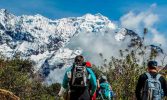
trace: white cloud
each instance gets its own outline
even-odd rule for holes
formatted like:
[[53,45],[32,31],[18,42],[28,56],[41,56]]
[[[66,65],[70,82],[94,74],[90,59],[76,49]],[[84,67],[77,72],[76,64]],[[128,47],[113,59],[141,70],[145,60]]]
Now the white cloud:
[[[151,42],[158,44],[160,44],[165,45],[166,41],[165,36],[156,29],[155,24],[158,24],[156,23],[160,20],[158,14],[153,13],[153,8],[155,8],[158,6],[156,5],[158,4],[154,3],[150,6],[150,8],[145,11],[144,11],[137,13],[133,11],[133,12],[131,11],[128,13],[124,15],[120,18],[121,26],[126,28],[131,29],[137,32],[138,33],[140,33],[143,28],[145,27],[149,29],[149,33],[152,33],[147,35],[150,37],[146,37],[150,40],[151,40]],[[152,36],[152,39],[149,38]]]
[[164,45],[166,44],[166,39],[164,35],[159,33],[156,29],[152,29],[151,31],[153,35],[152,41],[154,42],[152,43]]
[[153,28],[156,22],[157,23],[159,21],[159,17],[158,14],[153,13],[153,11],[157,6],[156,2],[155,4],[154,2],[151,6],[150,4],[150,8],[145,11],[138,12],[140,13],[134,11],[130,11],[130,12],[122,16],[120,19],[121,26],[124,27],[131,29],[137,32],[141,32],[139,31],[141,30],[145,27],[149,28]]
[[138,29],[141,23],[143,18],[144,18],[143,13],[142,13],[138,15],[137,15],[133,12],[132,11],[122,17],[120,19],[122,28],[123,27],[125,27],[131,29],[136,29],[134,30]]
[[127,42],[129,41],[120,41],[118,42],[115,38],[115,33],[111,31],[108,30],[108,34],[98,33],[93,33],[93,32],[89,34],[87,33],[82,33],[80,34],[76,37],[71,40],[68,46],[72,47],[70,48],[75,48],[79,47],[83,49],[83,53],[84,53],[86,58],[94,64],[99,65],[101,65],[103,62],[99,55],[101,53],[102,53],[104,58],[106,59],[110,59],[110,57],[115,56],[115,57],[119,57],[119,50],[122,49],[126,48],[128,43]]
[[151,14],[146,14],[148,15],[144,16],[145,18],[143,20],[145,27],[151,27],[157,22],[158,22],[159,19],[157,14],[149,13]]
[[120,18],[121,26],[124,27],[134,30],[138,32],[140,32],[138,31],[145,27],[149,28],[154,26],[155,23],[158,22],[158,15],[148,11],[144,12],[136,13],[131,11],[127,14],[126,14]]
[[[155,8],[156,10],[157,5],[158,4],[154,3],[150,6],[150,8],[145,11],[142,11],[138,13],[134,11],[130,11],[130,12],[122,16],[120,19],[121,26],[126,28],[131,29],[140,34],[141,33],[142,33],[144,27],[148,28],[148,33],[146,38],[145,39],[146,44],[154,44],[159,45],[159,44],[163,45],[161,46],[165,53],[167,52],[167,48],[166,43],[167,41],[164,34],[160,32],[159,31],[155,25],[156,24],[161,20],[159,17],[160,15],[157,14],[153,12],[154,10]],[[163,56],[158,56],[160,57],[156,58],[160,60],[162,57]]]

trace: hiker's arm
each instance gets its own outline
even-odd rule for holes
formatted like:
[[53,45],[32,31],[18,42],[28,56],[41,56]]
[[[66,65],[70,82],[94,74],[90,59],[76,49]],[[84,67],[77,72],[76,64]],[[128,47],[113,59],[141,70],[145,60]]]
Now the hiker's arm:
[[138,81],[135,92],[137,100],[142,100],[141,96],[141,92],[143,84],[144,80],[143,82],[143,77],[141,75],[138,80]]
[[88,70],[91,76],[90,81],[92,87],[90,95],[93,96],[94,92],[95,93],[97,86],[96,79],[95,75],[92,70],[88,68]]
[[63,96],[63,95],[66,90],[67,89],[64,89],[61,85],[61,88],[58,94],[58,96],[61,96],[59,97]]
[[160,79],[161,81],[161,85],[164,92],[164,96],[167,96],[167,83],[164,77],[161,77]]
[[66,90],[68,86],[68,81],[67,72],[65,72],[65,73],[61,87],[60,92],[59,90],[58,96],[63,96],[63,95]]
[[110,90],[112,90],[112,87],[110,85]]
[[98,78],[96,82],[97,82],[97,87],[99,90],[100,86],[100,83]]
[[67,89],[68,88],[68,84],[69,80],[71,77],[71,71],[72,67],[69,67],[66,71],[63,79],[62,86],[63,88]]
[[66,89],[68,88],[68,81],[67,72],[66,72],[63,79],[62,86],[65,90]]

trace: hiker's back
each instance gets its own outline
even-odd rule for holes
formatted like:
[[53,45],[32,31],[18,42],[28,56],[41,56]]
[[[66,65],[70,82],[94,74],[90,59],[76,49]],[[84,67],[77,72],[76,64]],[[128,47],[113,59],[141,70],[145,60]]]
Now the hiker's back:
[[162,95],[163,91],[161,87],[161,82],[160,84],[159,78],[162,76],[159,74],[157,74],[156,77],[151,76],[151,74],[149,73],[144,73],[146,74],[148,79],[146,80],[145,85],[143,90],[142,99],[145,100],[162,100]]
[[145,73],[139,76],[135,91],[136,97],[137,100],[162,100],[162,96],[163,97],[167,95],[167,91],[166,80],[159,74],[158,73],[159,70],[157,61],[149,61],[147,64],[147,73]]
[[79,89],[80,88],[84,88],[88,86],[87,79],[88,81],[88,76],[89,76],[85,66],[77,65],[73,65],[73,67],[71,71],[72,73],[72,78],[70,80],[70,88],[75,88]]
[[[74,61],[73,66],[72,66],[66,71],[63,79],[62,86],[59,92],[59,96],[63,96],[62,95],[64,91],[62,90],[66,90],[69,91],[68,94],[70,96],[70,100],[90,100],[90,95],[92,96],[96,90],[97,85],[96,82],[96,78],[93,71],[89,68],[86,68],[86,63],[85,65],[84,59],[82,55],[79,55],[75,57]],[[89,81],[90,83],[90,84],[92,88],[91,87],[91,92],[88,91],[89,85]]]
[[89,83],[88,82],[89,74],[86,68],[86,66],[82,65],[74,65],[72,66],[73,68],[71,69],[71,73],[72,77],[71,77],[69,85],[70,85],[70,93],[71,91],[70,95],[71,93],[70,97],[71,99],[69,100],[73,100],[75,97],[75,100],[80,100],[82,97],[82,100],[89,100],[90,98],[90,96],[88,90]]
[[111,91],[110,86],[108,82],[103,82],[105,83],[101,83],[100,86],[99,95],[102,100],[111,100]]

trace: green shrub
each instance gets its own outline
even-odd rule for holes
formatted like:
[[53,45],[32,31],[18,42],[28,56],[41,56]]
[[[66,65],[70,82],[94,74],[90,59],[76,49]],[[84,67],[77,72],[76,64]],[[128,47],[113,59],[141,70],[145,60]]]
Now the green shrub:
[[23,60],[19,58],[10,59],[6,59],[0,58],[0,77],[1,75],[0,82],[0,88],[8,90],[12,92],[16,95],[20,97],[21,100],[23,99],[26,100],[54,100],[54,99],[60,88],[60,84],[52,84],[51,86],[47,86],[43,84],[39,81],[36,80],[32,78],[33,74],[33,66],[31,62],[32,61],[27,60]]

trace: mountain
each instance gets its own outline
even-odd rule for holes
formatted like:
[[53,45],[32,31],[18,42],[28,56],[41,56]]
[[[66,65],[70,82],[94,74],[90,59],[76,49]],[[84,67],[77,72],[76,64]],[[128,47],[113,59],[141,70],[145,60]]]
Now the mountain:
[[81,17],[73,17],[65,18],[54,20],[49,19],[38,14],[33,16],[24,15],[20,16],[16,16],[10,13],[6,10],[1,8],[0,13],[0,50],[1,54],[8,58],[12,58],[18,55],[23,59],[29,59],[33,61],[34,63],[35,68],[35,72],[39,72],[43,77],[47,77],[49,74],[53,74],[53,76],[55,76],[54,74],[49,72],[55,71],[57,77],[54,77],[54,81],[51,79],[45,78],[52,81],[53,82],[55,81],[60,81],[62,77],[62,74],[66,68],[72,64],[73,60],[76,55],[82,54],[83,49],[82,48],[78,48],[70,49],[66,47],[70,42],[71,39],[79,35],[84,33],[89,34],[109,34],[108,30],[111,31],[118,31],[115,36],[115,39],[118,41],[124,40],[127,35],[133,37],[134,40],[139,42],[142,40],[141,39],[134,31],[123,28],[120,28],[106,17],[100,14],[94,14],[96,15],[88,14],[87,14]]
[[[24,59],[29,59],[33,62],[34,66],[34,72],[40,74],[42,78],[44,78],[48,83],[52,83],[56,81],[59,82],[62,80],[63,74],[67,67],[71,66],[75,56],[86,52],[90,54],[96,62],[101,62],[92,54],[96,54],[102,53],[107,56],[111,58],[111,55],[120,55],[114,51],[118,51],[124,47],[128,46],[132,47],[136,44],[142,45],[143,40],[138,34],[131,30],[124,28],[117,27],[118,25],[111,21],[106,17],[100,14],[94,14],[96,15],[89,14],[79,17],[72,17],[53,20],[49,19],[38,14],[37,15],[29,16],[28,15],[16,16],[12,14],[5,9],[0,9],[0,54],[8,58],[12,58],[18,56]],[[149,45],[153,48],[157,47],[153,45]],[[159,48],[160,52],[162,50]],[[131,41],[127,43],[127,41]]]

